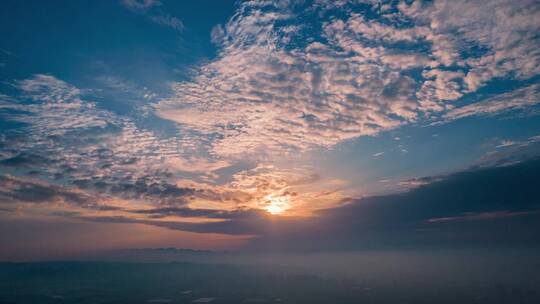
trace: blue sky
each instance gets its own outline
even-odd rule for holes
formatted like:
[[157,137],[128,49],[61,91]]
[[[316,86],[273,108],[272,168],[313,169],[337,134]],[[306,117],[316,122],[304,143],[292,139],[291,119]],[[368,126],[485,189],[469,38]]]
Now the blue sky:
[[[236,222],[236,212],[281,217],[309,217],[329,208],[338,208],[364,197],[407,192],[428,180],[469,170],[481,170],[518,164],[538,156],[540,141],[540,7],[536,1],[245,1],[190,1],[127,0],[121,1],[5,1],[0,6],[0,157],[2,216],[14,222],[14,209],[23,217],[60,217],[57,221],[121,222],[163,229],[173,222],[178,231],[194,231],[182,227],[223,221]],[[198,247],[211,247],[217,236],[187,236],[179,245],[190,244],[195,237],[209,240]],[[156,208],[184,208],[158,217],[147,211]],[[240,237],[251,237],[255,233],[247,229]],[[227,237],[227,231],[210,231]],[[31,188],[36,194],[22,193]]]

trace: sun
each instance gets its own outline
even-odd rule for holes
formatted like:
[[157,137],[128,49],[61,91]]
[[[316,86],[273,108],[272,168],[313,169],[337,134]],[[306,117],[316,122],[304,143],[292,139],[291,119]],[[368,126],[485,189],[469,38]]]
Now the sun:
[[291,206],[289,197],[277,194],[270,194],[264,197],[265,201],[265,205],[264,209],[268,212],[275,215],[280,214],[281,214],[290,208]]

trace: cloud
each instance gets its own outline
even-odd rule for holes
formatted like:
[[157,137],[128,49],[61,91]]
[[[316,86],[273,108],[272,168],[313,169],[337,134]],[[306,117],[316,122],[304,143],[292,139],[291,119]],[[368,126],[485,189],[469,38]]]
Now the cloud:
[[198,190],[193,188],[181,187],[160,180],[153,176],[149,176],[145,178],[142,177],[134,181],[129,178],[123,179],[119,178],[115,179],[105,179],[101,178],[87,179],[80,179],[73,181],[73,184],[83,189],[92,190],[100,194],[108,193],[127,200],[149,202],[155,205],[172,206],[182,206],[188,204],[190,197],[196,196]]
[[222,219],[232,220],[241,219],[254,218],[258,219],[267,217],[264,212],[258,209],[244,209],[228,210],[206,209],[178,208],[174,207],[170,207],[166,208],[156,208],[135,210],[131,211],[132,213],[149,215],[153,218],[159,218],[174,215],[184,217],[198,217]]
[[486,168],[487,167],[499,167],[513,165],[537,157],[540,153],[540,136],[533,136],[531,137],[517,141],[503,141],[499,144],[495,145],[492,150],[488,151],[477,160],[474,164],[474,166]]
[[443,247],[458,248],[462,246],[538,246],[538,235],[540,208],[536,198],[536,182],[539,178],[540,160],[535,159],[504,167],[473,169],[441,177],[423,179],[426,183],[407,192],[402,193],[348,200],[347,205],[319,211],[317,217],[296,222],[295,224],[285,223],[276,225],[251,244],[254,248],[270,250],[344,250],[342,249]]
[[149,20],[159,25],[173,29],[181,33],[184,29],[184,25],[182,21],[178,18],[171,15],[165,12],[160,8],[164,4],[160,1],[156,0],[122,0],[122,4],[127,8],[137,13],[147,16]]
[[[105,128],[111,118],[108,113],[96,111],[94,103],[83,101],[81,97],[82,92],[77,88],[69,84],[50,75],[37,74],[32,78],[16,82],[18,87],[23,93],[23,97],[28,98],[34,102],[30,104],[13,103],[5,104],[5,108],[10,107],[14,110],[24,111],[25,113],[17,114],[10,117],[10,120],[17,120],[31,125],[35,132],[46,130],[52,135],[62,136],[78,129],[95,128]],[[32,115],[24,115],[29,112]],[[43,141],[45,138],[38,140]]]
[[497,219],[509,217],[518,217],[525,216],[534,215],[540,212],[540,211],[528,211],[520,212],[498,211],[493,212],[485,212],[469,214],[464,215],[460,216],[448,217],[437,218],[429,219],[428,222],[433,223],[441,222],[464,221],[487,220]]
[[153,7],[161,6],[162,5],[161,1],[157,0],[140,0],[142,1],[136,0],[122,0],[122,4],[127,7],[131,9],[138,10],[145,10],[149,9]]
[[[141,100],[145,101],[154,100],[158,95],[146,87],[141,88],[131,81],[114,75],[96,76],[96,80],[104,87],[99,89],[100,97],[109,98],[114,98],[117,100],[127,99],[131,104],[136,100]],[[100,65],[104,63],[99,62]]]
[[148,220],[119,216],[106,216],[87,216],[85,217],[74,217],[74,218],[87,221],[109,223],[136,224],[141,224],[164,228],[172,230],[176,230],[189,232],[236,235],[251,236],[265,230],[267,226],[261,226],[266,222],[252,221],[244,221],[240,220],[230,221],[229,220],[225,221],[202,223],[198,223],[178,221]]
[[346,25],[350,30],[357,34],[359,34],[369,40],[381,41],[394,43],[399,42],[414,42],[420,39],[424,39],[430,32],[429,27],[424,26],[420,26],[409,28],[397,28],[393,26],[386,25],[376,21],[367,19],[359,13],[351,13]]
[[[415,115],[408,110],[413,80],[392,72],[384,72],[382,68],[375,65],[361,65],[348,58],[340,59],[340,54],[328,47],[315,43],[303,49],[288,51],[279,46],[281,41],[292,39],[296,33],[276,28],[275,22],[288,21],[292,18],[290,13],[277,10],[263,11],[252,3],[243,5],[240,9],[245,15],[238,14],[223,27],[222,52],[217,60],[201,68],[193,82],[178,83],[173,86],[176,96],[162,101],[157,105],[158,116],[177,122],[188,129],[207,134],[219,134],[219,139],[212,143],[212,152],[221,155],[255,154],[268,152],[304,150],[316,146],[330,146],[341,140],[367,134],[375,134],[380,130],[392,128],[401,124],[401,120],[389,117],[391,115],[408,119]],[[366,82],[368,77],[382,80],[380,85],[374,80],[369,88],[359,83],[363,78]]]
[[54,186],[38,180],[23,179],[7,175],[2,175],[0,178],[0,200],[2,204],[27,203],[35,203],[39,204],[46,203],[59,203],[59,202],[80,207],[93,208],[97,208],[99,205],[94,198],[82,192],[59,186]]
[[499,145],[496,146],[496,148],[508,147],[516,144],[516,142],[507,140],[502,140],[504,141],[501,141]]
[[227,166],[228,162],[185,158],[181,155],[182,145],[176,137],[161,137],[149,130],[140,128],[133,120],[100,108],[96,104],[85,97],[83,91],[53,76],[37,74],[32,78],[16,82],[21,95],[3,102],[1,116],[14,123],[19,123],[16,128],[4,133],[0,165],[19,175],[25,173],[21,169],[32,170],[32,174],[50,180],[57,180],[103,194],[108,193],[119,197],[151,201],[156,204],[184,205],[197,190],[177,187],[175,174],[180,174],[184,171],[189,171],[210,173],[215,170]]
[[495,96],[484,100],[461,107],[453,109],[445,114],[444,117],[447,121],[473,116],[490,115],[495,115],[504,112],[521,109],[537,105],[540,101],[540,84],[533,84],[528,86],[506,93]]
[[[177,230],[205,233],[219,233],[252,236],[252,240],[247,246],[252,249],[275,250],[334,250],[375,248],[446,247],[457,248],[461,246],[494,246],[539,245],[537,236],[540,207],[536,199],[536,181],[539,177],[540,160],[534,159],[509,166],[494,168],[477,168],[445,176],[423,178],[425,183],[404,193],[367,197],[359,199],[347,199],[345,205],[318,211],[314,217],[270,217],[259,210],[242,209],[229,211],[183,208],[156,208],[132,210],[135,214],[149,215],[149,219],[123,216],[107,217],[101,216],[79,217],[89,221],[127,223],[139,223]],[[194,216],[220,220],[198,222],[170,221],[169,216]]]
[[2,166],[20,168],[30,168],[50,161],[50,160],[39,155],[30,154],[30,153],[23,152],[18,154],[11,157],[7,157],[0,160],[0,165]]
[[428,185],[434,182],[441,181],[444,179],[442,176],[430,176],[426,177],[415,178],[404,180],[400,182],[399,183],[400,186],[410,189],[426,185]]
[[175,17],[168,15],[159,15],[155,16],[151,16],[150,19],[156,23],[160,25],[174,29],[180,32],[182,32],[184,28],[184,26],[183,22],[179,19]]
[[[181,128],[206,138],[211,137],[208,150],[215,155],[232,158],[237,157],[263,158],[269,155],[289,155],[319,147],[330,147],[341,141],[361,136],[369,136],[407,124],[441,119],[447,120],[488,111],[498,112],[510,109],[522,109],[536,102],[503,101],[526,91],[536,90],[536,85],[500,95],[498,104],[492,99],[456,109],[452,102],[476,91],[494,79],[513,77],[519,80],[529,79],[540,73],[540,41],[535,34],[540,28],[540,9],[535,1],[437,1],[433,3],[389,4],[377,19],[357,12],[362,9],[346,2],[309,5],[251,1],[241,4],[233,17],[226,24],[213,27],[211,38],[220,48],[217,58],[200,67],[191,80],[172,84],[173,96],[161,100],[155,107],[158,116],[178,123]],[[331,11],[340,11],[342,16],[325,19],[311,26],[309,32],[297,16],[312,16],[318,20]],[[381,5],[372,5],[374,11],[381,11]],[[412,76],[413,71],[421,71],[421,76]],[[322,37],[314,41],[313,36]]]
[[28,176],[70,186],[98,199],[114,199],[163,208],[167,207],[216,208],[224,212],[242,208],[254,208],[265,209],[275,200],[286,197],[288,202],[285,207],[295,212],[309,212],[324,205],[331,205],[341,198],[331,181],[322,179],[313,168],[305,167],[281,169],[266,161],[243,168],[232,160],[200,154],[198,143],[186,136],[163,136],[136,124],[137,119],[118,115],[89,100],[87,92],[49,75],[36,75],[32,78],[15,82],[21,94],[4,100],[0,114],[16,125],[12,131],[3,133],[0,165],[13,175]]
[[217,24],[219,25],[214,26],[211,31],[211,41],[215,44],[219,45],[223,43],[225,38],[225,30],[224,30],[222,25],[221,24]]
[[[240,3],[236,12],[225,24],[215,26],[210,34],[212,42],[218,47],[217,56],[196,68],[192,78],[171,84],[171,95],[161,99],[146,90],[137,91],[120,78],[106,77],[100,80],[118,91],[131,91],[152,103],[147,112],[176,123],[173,135],[143,127],[141,116],[129,117],[103,108],[91,99],[91,92],[50,75],[40,74],[12,83],[17,93],[12,96],[0,95],[0,116],[9,128],[0,136],[0,165],[11,177],[2,179],[4,199],[20,203],[59,204],[72,198],[74,204],[66,207],[66,215],[97,221],[136,223],[196,232],[243,234],[270,237],[275,227],[260,210],[270,210],[277,204],[295,216],[313,215],[302,224],[293,217],[277,217],[284,235],[299,236],[307,226],[327,238],[354,238],[354,231],[364,231],[377,244],[377,235],[391,233],[389,240],[396,240],[397,226],[407,233],[414,229],[432,229],[433,219],[466,217],[473,221],[488,214],[509,214],[523,216],[534,208],[514,208],[497,201],[487,207],[471,180],[463,186],[472,193],[451,192],[449,183],[480,172],[433,178],[420,178],[401,183],[411,190],[405,194],[350,200],[341,190],[345,183],[321,174],[315,168],[293,163],[314,149],[331,147],[343,141],[363,136],[371,136],[409,124],[440,123],[472,116],[491,115],[534,107],[538,104],[540,86],[532,82],[539,73],[538,3],[525,1],[446,1],[355,5],[347,1],[307,3],[252,1]],[[531,138],[526,143],[504,144],[480,161],[478,167],[512,167],[537,152],[536,142]],[[122,3],[132,11],[157,24],[182,31],[183,22],[165,12],[161,1],[126,1]],[[515,89],[479,101],[481,88],[500,78],[511,83]],[[91,209],[95,201],[120,203],[124,209],[104,213],[80,211],[76,207]],[[464,206],[465,197],[478,203],[474,206]],[[440,200],[447,203],[442,207],[428,204]],[[407,154],[407,146],[399,145],[398,150]]]

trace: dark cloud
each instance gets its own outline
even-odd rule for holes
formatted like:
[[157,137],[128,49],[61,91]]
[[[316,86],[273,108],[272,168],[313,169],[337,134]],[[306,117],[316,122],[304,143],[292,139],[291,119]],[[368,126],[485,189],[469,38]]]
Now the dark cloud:
[[[55,188],[30,182],[26,182],[7,176],[0,176],[0,197],[4,202],[9,201],[14,201],[38,203],[48,202],[51,201],[57,197],[68,193],[58,192]],[[72,198],[79,199],[75,196],[68,194]]]
[[137,219],[124,216],[86,216],[80,217],[74,216],[73,218],[89,221],[109,223],[128,223],[143,224],[175,230],[200,233],[226,234],[231,235],[262,235],[269,231],[269,219],[261,217],[257,218],[252,217],[244,219],[238,218],[234,220],[226,220],[214,222],[191,222],[169,221],[146,219]]
[[67,202],[79,205],[87,205],[92,201],[87,195],[64,189],[60,187],[38,182],[21,180],[10,176],[0,176],[0,198],[2,198],[6,201],[12,201],[38,203],[52,202],[61,199]]
[[253,209],[239,209],[230,211],[226,210],[212,209],[202,209],[182,208],[171,207],[167,208],[159,208],[136,210],[132,211],[133,213],[142,214],[146,214],[156,218],[174,215],[185,217],[201,217],[210,218],[243,220],[251,218],[255,219],[266,218],[265,211]]
[[[231,210],[195,209],[173,205],[128,211],[133,214],[148,215],[144,218],[134,218],[126,216],[101,216],[89,217],[78,214],[70,214],[65,216],[96,222],[135,223],[191,232],[258,236],[249,246],[259,249],[316,250],[411,247],[498,246],[524,244],[540,245],[540,208],[538,180],[540,180],[540,159],[533,159],[518,164],[489,168],[477,168],[446,176],[421,178],[422,184],[403,193],[348,200],[340,207],[318,211],[313,217],[303,218],[284,216],[272,216],[260,210],[246,209]],[[44,202],[60,198],[78,205],[89,205],[89,198],[76,192],[31,182],[24,182],[4,175],[0,180],[0,197],[11,201]],[[196,190],[188,188],[180,188],[173,185],[139,181],[129,184],[107,185],[96,181],[92,186],[115,192],[167,200],[178,199],[194,194]],[[191,217],[222,220],[216,221],[187,222],[164,220],[167,216]]]
[[[139,223],[177,230],[204,233],[219,233],[237,235],[259,235],[250,245],[256,249],[312,250],[329,250],[431,246],[472,246],[522,244],[540,245],[540,205],[537,186],[540,179],[540,158],[509,166],[484,169],[475,169],[446,176],[420,179],[424,184],[402,193],[351,200],[341,207],[319,211],[314,217],[304,218],[285,216],[271,216],[259,210],[243,209],[230,211],[209,209],[178,208],[174,207],[135,210],[131,213],[148,215],[148,219],[135,219],[121,216],[115,217],[86,217],[82,219],[93,221],[125,223]],[[219,219],[224,221],[198,222],[200,223],[151,220],[171,215]]]
[[[170,229],[202,233],[218,233],[236,235],[253,235],[258,237],[250,244],[251,248],[269,250],[335,250],[408,247],[432,247],[528,245],[540,246],[540,208],[538,180],[540,180],[540,158],[513,165],[493,168],[475,169],[446,176],[419,179],[426,183],[403,193],[355,199],[344,202],[345,206],[319,211],[312,217],[271,216],[261,210],[243,209],[229,211],[209,209],[197,209],[172,207],[135,210],[131,213],[148,215],[148,219],[136,219],[122,216],[112,217],[82,217],[81,219],[100,222],[135,223],[151,225]],[[191,222],[153,220],[170,215],[218,219],[223,221]]]
[[83,189],[89,189],[105,193],[109,193],[127,199],[143,199],[158,205],[173,206],[181,206],[187,204],[189,198],[196,194],[199,190],[192,188],[184,187],[180,187],[152,177],[148,176],[134,179],[129,177],[115,178],[95,178],[75,180],[73,183]]
[[[159,208],[135,210],[129,212],[136,214],[149,216],[145,219],[139,219],[126,216],[80,216],[74,213],[71,217],[87,221],[121,223],[133,223],[150,225],[175,230],[203,233],[214,233],[234,235],[263,235],[270,231],[272,222],[269,214],[261,210],[249,209],[241,209],[229,211],[224,210],[204,209],[178,208],[171,207],[169,208]],[[167,220],[154,220],[172,215],[187,217],[197,217],[203,219],[222,219],[222,221],[215,221],[187,222]]]
[[86,193],[77,191],[69,188],[53,185],[39,181],[29,180],[25,180],[15,177],[3,174],[0,178],[0,203],[29,203],[44,204],[60,202],[79,207],[107,211],[120,209],[116,207],[100,204],[98,199]]
[[318,212],[318,216],[310,220],[276,225],[252,245],[259,248],[271,248],[278,247],[315,250],[328,249],[356,249],[367,248],[440,246],[444,247],[469,246],[540,245],[540,194],[539,190],[540,170],[540,159],[535,159],[509,166],[483,169],[475,169],[443,177],[421,179],[430,182],[404,193],[350,200],[345,206]]
[[46,158],[42,156],[30,153],[22,152],[15,155],[15,156],[0,160],[0,164],[1,166],[17,168],[31,168],[35,166],[49,163],[53,163],[54,161]]

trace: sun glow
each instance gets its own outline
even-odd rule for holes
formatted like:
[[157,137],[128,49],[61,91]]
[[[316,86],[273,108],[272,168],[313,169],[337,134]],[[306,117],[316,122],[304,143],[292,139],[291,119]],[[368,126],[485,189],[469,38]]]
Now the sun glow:
[[268,212],[275,215],[280,214],[287,210],[291,207],[290,200],[288,196],[284,196],[277,194],[270,194],[266,196],[265,197],[265,205],[264,209]]

